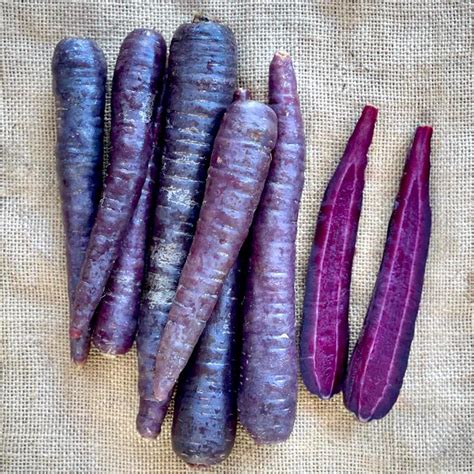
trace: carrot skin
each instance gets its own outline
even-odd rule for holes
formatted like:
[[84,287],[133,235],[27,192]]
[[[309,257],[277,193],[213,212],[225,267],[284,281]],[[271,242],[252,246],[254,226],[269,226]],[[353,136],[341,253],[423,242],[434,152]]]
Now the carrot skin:
[[178,456],[189,464],[204,466],[212,465],[223,461],[230,453],[235,441],[237,418],[238,346],[238,324],[240,296],[240,272],[238,259],[225,279],[218,301],[193,353],[179,380],[175,399],[172,438],[173,449]]
[[[149,235],[149,224],[151,211],[154,199],[157,176],[157,156],[161,147],[161,134],[163,126],[162,115],[161,99],[157,109],[154,127],[154,149],[150,158],[146,177],[137,206],[122,244],[120,254],[115,263],[114,268],[107,284],[107,289],[96,311],[93,335],[93,343],[103,353],[115,355],[122,355],[129,351],[135,339],[145,263],[146,247]],[[158,93],[163,94],[163,90]]]
[[321,206],[316,226],[315,234],[307,271],[306,288],[300,344],[300,366],[303,380],[308,390],[323,399],[328,399],[341,390],[346,372],[349,340],[349,327],[348,320],[351,272],[363,195],[365,170],[367,163],[367,155],[372,139],[378,112],[376,108],[368,105],[364,109],[333,176],[328,185]]
[[190,248],[203,198],[208,165],[214,139],[224,112],[231,103],[237,76],[237,61],[234,35],[228,27],[208,20],[184,24],[175,32],[170,47],[166,99],[166,124],[164,132],[164,148],[159,175],[159,183],[147,272],[145,278],[137,338],[139,377],[140,409],[137,418],[137,429],[144,438],[157,438],[170,400],[165,400],[161,406],[153,397],[153,383],[155,361],[159,343],[177,287],[180,274]]
[[[98,207],[102,183],[103,140],[107,66],[103,53],[94,41],[81,38],[65,38],[56,45],[52,62],[53,90],[56,102],[57,135],[56,154],[57,173],[62,204],[63,221],[66,237],[66,250],[68,281],[68,291],[71,310],[75,292]],[[90,340],[87,336],[76,339],[70,339],[71,358],[81,363],[87,358],[90,346]]]
[[74,300],[70,334],[73,339],[90,336],[91,330],[91,320],[102,296],[115,261],[119,254],[122,241],[140,197],[153,147],[155,114],[164,67],[166,47],[162,36],[155,31],[138,29],[129,34],[122,44],[117,61],[113,80],[112,97],[111,154],[103,195],[92,232]]
[[238,401],[239,416],[241,423],[258,443],[273,443],[285,441],[292,431],[296,413],[297,387],[297,353],[295,337],[295,269],[297,220],[304,179],[305,145],[303,121],[298,97],[296,78],[290,56],[285,53],[276,53],[271,63],[269,73],[269,103],[278,117],[278,136],[268,177],[254,220],[249,238],[250,252],[248,275],[245,289],[243,343]]
[[413,339],[416,319],[422,292],[425,266],[427,260],[431,226],[431,212],[429,200],[430,142],[432,134],[432,127],[424,126],[417,129],[412,147],[407,159],[388,229],[388,233],[381,265],[370,304],[359,339],[353,352],[344,389],[344,402],[347,409],[354,413],[360,421],[368,421],[384,417],[391,409],[398,398],[407,366],[411,343]]
[[246,237],[266,179],[277,134],[277,117],[270,107],[254,101],[238,101],[233,103],[225,114],[214,144],[203,203],[191,248],[182,271],[174,301],[160,343],[156,360],[154,392],[158,401],[167,400],[179,375],[186,364],[214,308],[224,280],[235,260]]
[[153,156],[149,161],[147,174],[138,203],[121,247],[120,254],[115,263],[114,268],[108,282],[106,291],[98,306],[93,334],[93,344],[103,353],[114,355],[122,355],[128,352],[133,344],[135,337],[145,261],[145,250],[147,238],[148,224],[156,178],[156,164]]

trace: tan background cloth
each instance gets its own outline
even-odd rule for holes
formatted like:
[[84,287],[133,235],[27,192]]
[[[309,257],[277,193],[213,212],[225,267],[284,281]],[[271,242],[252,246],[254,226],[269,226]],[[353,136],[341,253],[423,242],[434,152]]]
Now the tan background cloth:
[[328,403],[317,400],[300,387],[297,422],[291,440],[278,446],[259,447],[240,429],[233,455],[213,472],[231,473],[394,472],[472,472],[473,358],[472,306],[474,296],[473,249],[473,201],[472,17],[469,1],[306,1],[302,0],[182,1],[68,1],[2,0],[1,5],[1,143],[0,354],[1,362],[0,415],[1,419],[0,472],[179,473],[189,470],[173,453],[170,446],[170,416],[164,425],[162,438],[155,442],[140,440],[134,428],[137,405],[135,352],[118,359],[107,359],[94,352],[83,371],[72,367],[68,359],[66,278],[60,205],[55,174],[53,101],[51,91],[50,61],[55,43],[65,35],[85,35],[96,39],[107,55],[111,75],[121,39],[135,27],[153,27],[163,32],[168,42],[177,26],[199,11],[226,23],[235,31],[240,51],[239,81],[261,99],[266,97],[268,63],[277,47],[290,51],[296,65],[307,136],[307,173],[299,224],[297,293],[300,318],[305,269],[317,211],[325,187],[365,102],[380,107],[380,116],[370,154],[353,276],[350,319],[352,345],[359,332],[380,262],[387,225],[405,157],[416,126],[425,122],[434,125],[431,195],[433,230],[423,298],[410,361],[401,396],[392,412],[382,421],[361,425],[344,409],[340,395]]

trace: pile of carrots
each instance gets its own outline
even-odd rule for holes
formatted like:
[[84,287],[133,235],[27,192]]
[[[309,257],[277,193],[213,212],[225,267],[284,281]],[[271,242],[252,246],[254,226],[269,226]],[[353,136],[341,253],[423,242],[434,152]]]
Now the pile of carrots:
[[[200,16],[180,26],[173,36],[168,55],[164,38],[154,30],[136,29],[122,42],[113,77],[111,107],[111,148],[104,186],[102,180],[106,61],[94,40],[67,37],[56,45],[52,67],[57,116],[57,166],[65,227],[70,307],[70,343],[72,360],[80,365],[86,362],[91,342],[105,354],[124,354],[137,342],[140,405],[136,425],[142,437],[157,438],[176,384],[172,441],[175,452],[189,464],[212,465],[228,457],[234,443],[237,417],[257,443],[283,442],[290,436],[296,416],[298,353],[295,337],[295,246],[299,205],[304,179],[305,146],[304,129],[291,57],[278,51],[270,64],[268,105],[252,100],[248,90],[237,89],[237,50],[234,35],[228,27]],[[384,256],[364,326],[348,367],[348,319],[350,279],[364,184],[364,173],[378,112],[373,106],[366,106],[326,191],[316,226],[315,238],[309,263],[300,346],[300,365],[304,383],[311,392],[326,400],[343,389],[345,406],[364,421],[383,417],[396,401],[405,372],[421,294],[431,223],[428,189],[431,127],[418,127],[405,169],[390,224]]]

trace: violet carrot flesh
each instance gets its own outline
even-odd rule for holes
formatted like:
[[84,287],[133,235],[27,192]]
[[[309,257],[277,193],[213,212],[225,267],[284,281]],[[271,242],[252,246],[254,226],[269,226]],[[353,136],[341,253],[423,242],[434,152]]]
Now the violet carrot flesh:
[[117,61],[114,75],[112,97],[111,152],[104,192],[91,235],[75,296],[70,332],[71,338],[76,339],[90,335],[92,318],[102,296],[115,261],[119,254],[122,241],[139,199],[153,148],[155,115],[160,86],[164,68],[166,49],[162,36],[156,31],[138,29],[129,34],[122,44]]
[[244,302],[244,318],[242,363],[238,400],[239,417],[242,424],[258,443],[282,442],[288,438],[292,431],[296,413],[297,389],[297,353],[295,337],[295,277],[297,220],[304,179],[305,147],[303,121],[298,97],[296,78],[289,54],[277,52],[271,63],[269,73],[269,103],[278,117],[278,136],[268,177],[254,220],[249,238],[250,252],[248,274]]
[[362,421],[368,421],[381,418],[388,413],[398,398],[407,366],[421,296],[431,228],[431,212],[429,200],[430,144],[433,129],[427,125],[417,129],[411,150],[407,159],[388,229],[388,233],[383,257],[370,304],[359,339],[353,352],[344,389],[344,402],[346,407]]
[[169,400],[159,403],[153,397],[153,382],[155,363],[158,346],[176,290],[180,274],[188,253],[195,230],[203,197],[208,166],[214,140],[224,112],[231,103],[237,76],[237,52],[233,33],[227,26],[198,17],[194,22],[181,25],[174,34],[170,47],[167,86],[165,101],[166,126],[164,132],[164,148],[161,158],[161,167],[158,180],[159,186],[149,253],[148,270],[145,277],[137,338],[140,404],[136,422],[138,432],[145,438],[156,438],[160,432],[162,422],[166,413]]
[[[75,292],[98,207],[102,183],[102,170],[105,98],[107,69],[105,57],[95,42],[89,39],[77,38],[65,38],[56,45],[52,62],[53,86],[56,105],[57,129],[56,162],[62,206],[63,220],[66,237],[66,252],[68,279],[68,288],[71,316]],[[90,346],[90,338],[86,335],[77,339],[70,338],[70,348],[71,358],[80,363],[86,360]]]
[[364,188],[364,175],[367,162],[367,155],[372,139],[378,112],[376,108],[368,105],[364,109],[333,176],[328,185],[321,206],[316,226],[315,234],[307,271],[306,286],[300,344],[300,365],[303,380],[308,390],[323,399],[328,399],[341,390],[346,371],[348,354],[349,334],[348,316],[351,273]]
[[193,353],[179,380],[175,399],[172,438],[173,451],[188,464],[206,466],[221,462],[230,454],[235,440],[237,420],[237,391],[240,343],[237,339],[240,334],[240,260],[240,256],[225,279],[218,301]]
[[182,271],[174,301],[160,343],[156,361],[154,390],[157,401],[167,400],[179,375],[185,366],[214,308],[225,278],[236,259],[248,232],[265,183],[277,134],[277,117],[270,107],[255,101],[239,100],[231,104],[223,119],[215,141],[208,174],[204,199],[191,248]]

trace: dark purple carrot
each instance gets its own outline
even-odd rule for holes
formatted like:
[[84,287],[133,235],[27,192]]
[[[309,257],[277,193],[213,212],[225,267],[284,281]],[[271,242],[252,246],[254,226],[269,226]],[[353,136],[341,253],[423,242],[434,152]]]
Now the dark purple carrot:
[[269,74],[269,103],[278,117],[278,136],[268,177],[255,217],[249,239],[250,251],[247,283],[245,288],[243,343],[238,404],[240,422],[258,443],[271,443],[285,441],[292,432],[296,411],[297,389],[297,352],[295,338],[295,250],[299,205],[304,179],[305,144],[303,123],[298,96],[296,79],[290,55],[278,51],[271,62]]
[[223,461],[230,453],[234,444],[237,420],[237,395],[239,342],[237,338],[240,333],[238,326],[240,303],[240,275],[238,258],[225,280],[215,308],[186,367],[181,375],[176,392],[172,433],[172,443],[175,453],[186,462],[193,465],[211,465]]
[[160,404],[154,400],[153,391],[154,368],[158,346],[176,290],[180,274],[190,247],[203,197],[208,166],[214,139],[224,112],[231,103],[236,81],[237,58],[235,40],[232,32],[227,26],[198,18],[195,22],[183,24],[174,34],[170,48],[166,101],[166,121],[164,151],[162,156],[157,201],[147,274],[145,278],[137,339],[139,375],[140,409],[137,418],[137,429],[145,438],[155,438],[159,434],[168,403]]
[[93,336],[94,345],[105,354],[122,355],[129,351],[134,341],[138,320],[138,316],[145,262],[146,246],[149,228],[150,215],[152,206],[157,172],[156,165],[157,152],[159,148],[162,128],[162,111],[160,105],[156,112],[156,121],[154,125],[154,149],[149,160],[147,174],[138,203],[121,246],[120,254],[116,261],[105,292],[96,312]]
[[145,260],[145,249],[149,217],[156,177],[156,166],[154,157],[150,157],[147,174],[138,203],[128,229],[121,246],[120,254],[115,263],[114,268],[107,284],[107,288],[97,310],[93,335],[93,343],[103,353],[114,355],[122,355],[129,351],[133,344],[136,330]]
[[349,339],[348,316],[351,272],[363,195],[365,170],[367,163],[367,153],[372,140],[378,111],[373,106],[366,106],[363,111],[337,168],[327,187],[320,209],[307,272],[306,287],[300,343],[300,364],[303,380],[308,390],[323,399],[328,399],[341,390],[346,371]]
[[191,248],[182,271],[174,301],[160,343],[156,361],[154,391],[158,401],[167,400],[179,375],[186,364],[214,308],[224,280],[235,260],[246,237],[266,179],[277,134],[277,119],[271,108],[258,102],[238,100],[231,105],[224,117],[215,141],[208,174],[204,199]]
[[[66,250],[68,281],[68,289],[71,312],[76,288],[99,203],[102,180],[103,137],[104,125],[104,111],[107,67],[103,53],[93,40],[79,38],[65,38],[56,45],[52,62],[53,87],[56,103],[57,133],[56,155],[59,185],[62,204],[63,220],[66,237]],[[70,340],[71,358],[79,362],[85,361],[89,352],[90,338],[86,336]]]
[[431,212],[429,200],[430,144],[432,128],[427,126],[417,128],[411,151],[407,159],[391,218],[383,257],[371,301],[359,339],[353,352],[344,389],[344,402],[346,407],[362,421],[368,421],[381,418],[388,413],[398,398],[407,366],[411,343],[413,339],[416,319],[421,296],[431,228]]
[[93,229],[75,296],[70,334],[73,339],[87,337],[91,330],[90,323],[104,290],[115,261],[119,254],[122,241],[139,199],[153,148],[155,116],[165,61],[166,49],[165,42],[159,33],[149,30],[138,29],[129,34],[122,44],[117,61],[114,75],[112,97],[111,152],[104,192]]

